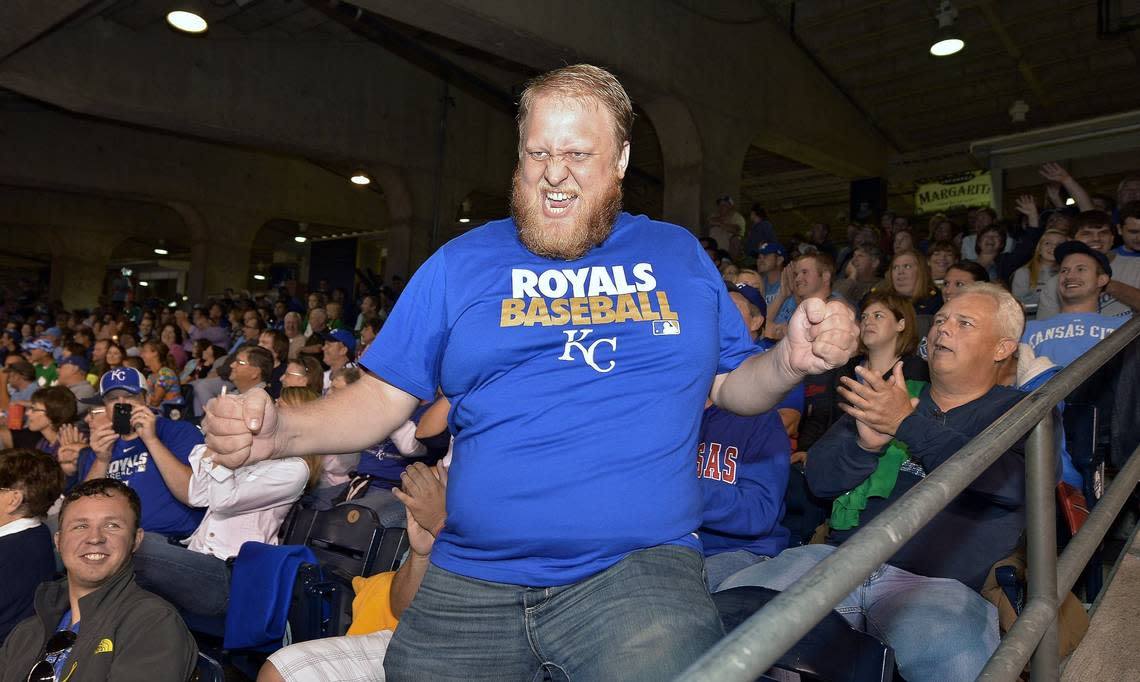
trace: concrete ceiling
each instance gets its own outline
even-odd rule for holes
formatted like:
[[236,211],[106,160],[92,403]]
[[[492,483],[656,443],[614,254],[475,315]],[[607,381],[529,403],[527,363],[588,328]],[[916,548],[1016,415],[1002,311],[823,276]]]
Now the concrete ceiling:
[[[1140,107],[1140,49],[1135,31],[1098,37],[1095,0],[957,0],[957,26],[967,43],[964,52],[940,60],[926,51],[936,30],[935,0],[737,0],[706,4],[697,0],[660,0],[661,13],[677,15],[682,34],[688,21],[698,33],[727,25],[745,35],[761,36],[756,49],[767,49],[774,32],[786,34],[869,127],[859,135],[879,135],[892,153],[891,169],[906,168],[894,189],[904,192],[907,179],[969,164],[968,143],[973,140]],[[344,46],[346,58],[377,45],[431,72],[453,67],[462,73],[457,86],[506,115],[521,83],[574,37],[571,25],[566,36],[541,35],[548,42],[525,46],[526,38],[543,17],[522,12],[514,31],[523,47],[474,39],[459,24],[474,11],[484,11],[488,26],[511,14],[518,3],[449,1],[406,5],[382,0],[359,0],[353,4],[373,10],[372,34],[350,19],[356,8],[320,0],[76,0],[53,2],[49,12],[39,0],[8,0],[0,5],[0,62],[65,26],[79,35],[98,34],[110,23],[114,38],[135,34],[157,47],[167,11],[177,5],[195,5],[212,25],[206,40],[218,43],[271,45],[288,65],[296,65],[308,46]],[[761,135],[741,154],[740,203],[755,201],[794,211],[841,204],[863,158],[824,166]],[[625,184],[629,208],[660,216],[666,171],[657,133],[649,117],[642,115],[634,130],[633,171]],[[176,122],[167,110],[154,126],[173,132],[303,156],[339,173],[349,167],[335,165],[352,151],[331,134],[327,159],[318,159],[301,135],[273,150],[271,139],[244,135],[210,138],[211,131],[224,129],[213,122]],[[506,195],[483,186],[471,193],[465,209],[476,220],[502,215]],[[36,102],[0,91],[0,105],[6,109],[35,108]],[[1008,108],[1019,98],[1030,106],[1025,123],[1011,122]],[[790,97],[793,84],[768,81],[766,98]],[[134,123],[150,114],[132,102],[130,115],[115,113],[114,120]],[[660,85],[638,73],[631,90],[649,92]],[[142,79],[152,65],[140,63],[135,73],[122,73],[124,80]],[[749,73],[729,74],[743,88],[755,87]],[[1138,0],[1115,2],[1124,13],[1140,12]],[[199,64],[197,57],[172,53],[171,61]],[[450,22],[438,13],[441,6],[456,13]],[[728,108],[740,106],[741,98],[725,97]],[[618,20],[636,15],[617,7]],[[643,57],[639,51],[626,57],[631,65]],[[836,117],[837,125],[847,129],[850,120]],[[592,43],[579,53],[589,59]],[[313,109],[297,114],[311,119]],[[120,65],[127,53],[116,53]]]

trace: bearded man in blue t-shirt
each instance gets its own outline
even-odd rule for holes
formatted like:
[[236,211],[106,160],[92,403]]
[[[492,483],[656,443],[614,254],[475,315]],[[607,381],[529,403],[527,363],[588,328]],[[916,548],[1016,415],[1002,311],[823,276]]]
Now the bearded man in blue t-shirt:
[[560,670],[573,679],[659,680],[674,677],[723,635],[703,578],[699,539],[703,503],[692,463],[705,399],[736,413],[755,414],[769,409],[804,376],[844,364],[856,349],[857,327],[847,305],[808,299],[789,322],[787,340],[765,354],[757,352],[717,271],[694,236],[681,227],[621,213],[621,181],[629,162],[632,105],[620,83],[603,69],[580,64],[544,74],[528,84],[519,104],[519,161],[513,180],[512,219],[488,223],[446,244],[418,269],[361,364],[370,374],[334,397],[280,413],[260,394],[214,400],[207,408],[207,443],[218,461],[233,467],[270,457],[359,450],[386,437],[439,387],[452,406],[448,419],[454,442],[445,524],[436,529],[430,567],[388,650],[384,669],[394,679],[530,679],[540,670]]

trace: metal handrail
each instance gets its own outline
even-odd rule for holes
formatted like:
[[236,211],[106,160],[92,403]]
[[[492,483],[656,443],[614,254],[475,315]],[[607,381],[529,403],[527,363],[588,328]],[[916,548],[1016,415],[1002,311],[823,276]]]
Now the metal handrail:
[[[1051,424],[1045,418],[1058,403],[1140,335],[1140,316],[1136,316],[1018,403],[843,544],[718,643],[683,673],[679,679],[724,682],[751,682],[767,670],[857,586],[863,582],[1008,449],[1038,424]],[[1050,426],[1042,426],[1027,444],[1027,528],[1030,601],[1019,620],[1027,623],[1007,634],[994,658],[1004,665],[1000,673],[990,665],[984,672],[992,679],[1014,679],[1034,649],[1034,682],[1057,678],[1055,626],[1059,598],[1072,584],[1058,586],[1055,527],[1055,470]],[[1100,538],[1090,544],[1084,528],[1076,537],[1081,554],[1091,555]],[[1078,565],[1074,554],[1066,564],[1065,583]],[[1102,537],[1112,519],[1101,516],[1093,530],[1100,529]],[[1026,657],[1012,651],[1024,645],[1026,639],[1031,640]],[[1133,456],[1125,470],[1135,472],[1137,458]],[[1112,489],[1128,484],[1119,476]],[[1020,659],[1020,664],[1011,675],[1009,666]],[[1041,622],[1030,628],[1031,615]]]

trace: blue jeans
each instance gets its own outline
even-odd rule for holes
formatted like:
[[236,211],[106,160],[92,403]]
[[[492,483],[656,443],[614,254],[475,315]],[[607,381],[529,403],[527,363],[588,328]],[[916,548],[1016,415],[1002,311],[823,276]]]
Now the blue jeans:
[[[876,636],[893,648],[900,673],[908,680],[951,681],[975,679],[999,644],[998,609],[958,580],[920,576],[885,564],[834,608],[854,627]],[[816,544],[790,548],[778,556],[745,569],[722,582],[720,589],[752,585],[783,591],[835,550],[833,546]]]
[[764,561],[768,558],[745,550],[736,550],[705,557],[704,561],[708,588],[712,592],[717,591],[720,584],[726,579],[739,571],[758,563]]
[[718,614],[705,586],[700,555],[689,548],[667,545],[634,552],[611,568],[574,584],[548,588],[531,588],[471,579],[431,565],[411,606],[405,612],[385,657],[385,672],[393,681],[454,679],[507,681],[541,679],[544,672],[556,680],[669,680],[676,676],[724,635]]
[[141,587],[162,597],[180,609],[203,616],[219,616],[225,613],[229,598],[230,570],[225,561],[210,555],[192,551],[182,546],[170,544],[165,536],[148,531],[133,558],[136,581]]

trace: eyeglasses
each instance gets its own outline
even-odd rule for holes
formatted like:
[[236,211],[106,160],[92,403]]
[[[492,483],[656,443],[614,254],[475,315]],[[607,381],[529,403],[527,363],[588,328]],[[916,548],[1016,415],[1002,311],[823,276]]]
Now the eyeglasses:
[[46,408],[42,407],[37,407],[34,406],[27,408],[28,413],[29,412],[37,412],[46,413]]
[[287,371],[286,374],[292,376],[303,377],[307,376],[307,372],[303,371]]
[[247,366],[250,364],[248,360],[239,359],[235,359],[235,364],[243,366]]
[[30,671],[27,678],[27,682],[55,682],[56,680],[54,664],[61,654],[71,648],[75,643],[77,637],[76,633],[70,630],[62,630],[54,633],[47,641],[44,657]]

